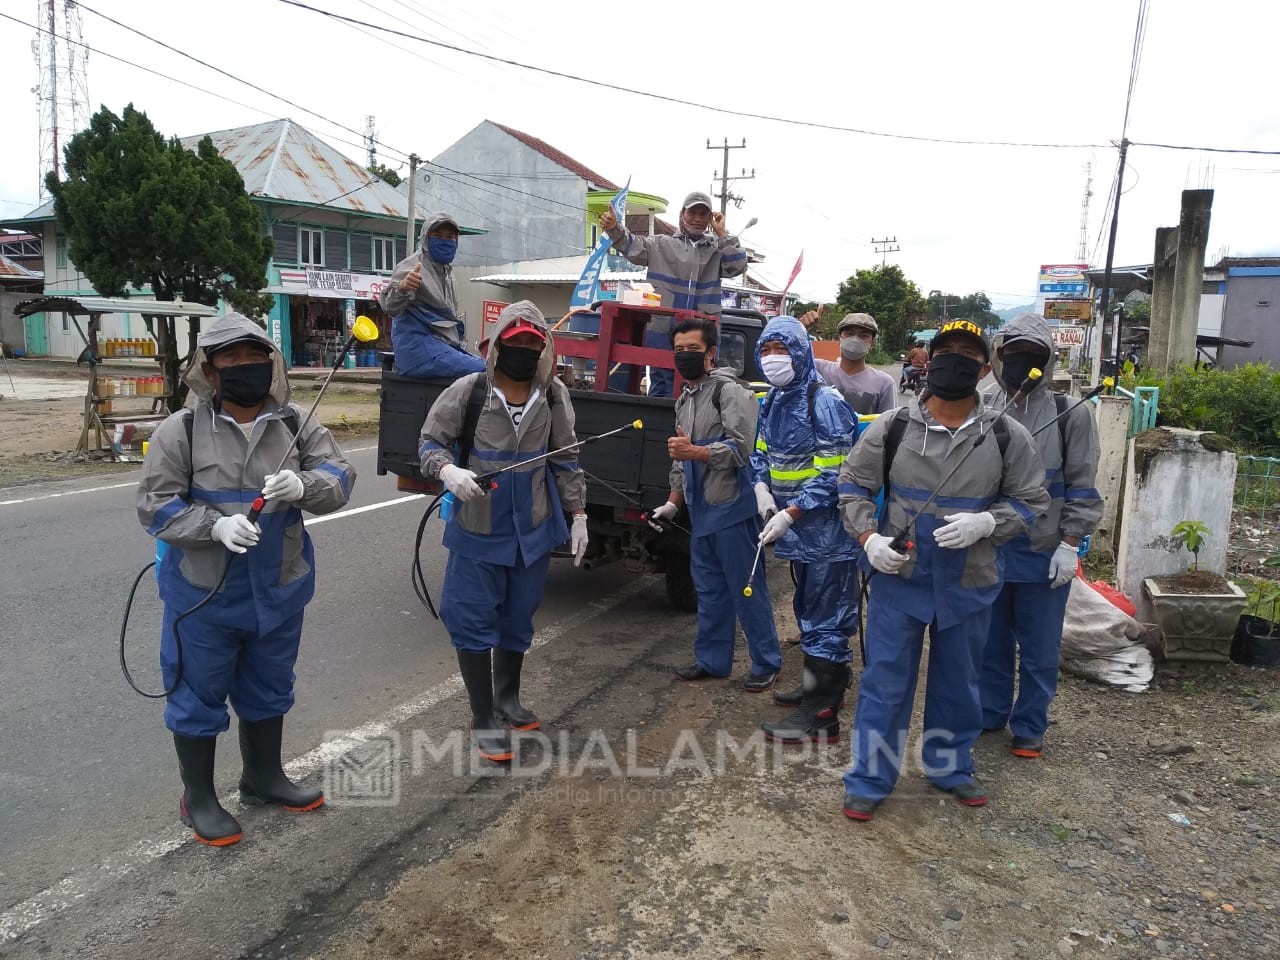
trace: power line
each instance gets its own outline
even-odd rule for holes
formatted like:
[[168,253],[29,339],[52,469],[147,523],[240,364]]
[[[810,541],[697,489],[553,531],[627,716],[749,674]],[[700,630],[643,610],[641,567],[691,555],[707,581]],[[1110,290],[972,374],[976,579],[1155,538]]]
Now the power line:
[[1130,145],[1185,151],[1199,151],[1215,153],[1260,155],[1273,156],[1280,156],[1280,150],[1243,149],[1169,144],[1138,141],[1130,141]]
[[361,26],[466,55],[517,68],[606,89],[729,115],[805,127],[891,139],[957,145],[994,146],[1065,149],[1082,149],[1097,148],[1106,145],[1091,143],[1045,143],[987,140],[964,140],[882,132],[737,110],[664,95],[529,64],[477,50],[468,49],[439,40],[418,36],[389,27],[367,22],[315,7],[297,0],[279,0],[279,2],[348,24]]

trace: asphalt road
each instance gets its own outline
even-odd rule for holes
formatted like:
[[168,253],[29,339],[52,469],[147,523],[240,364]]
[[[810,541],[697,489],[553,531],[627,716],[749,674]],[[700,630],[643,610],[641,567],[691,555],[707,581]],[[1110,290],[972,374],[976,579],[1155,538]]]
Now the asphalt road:
[[[410,786],[417,800],[386,807],[330,807],[318,815],[288,816],[277,810],[244,813],[246,841],[221,852],[196,845],[176,820],[180,783],[161,701],[144,700],[126,687],[118,665],[118,627],[128,586],[154,550],[133,511],[135,474],[8,488],[0,492],[0,594],[4,664],[0,675],[0,811],[0,956],[231,956],[274,938],[308,905],[332,894],[383,845],[397,840],[474,786],[473,770]],[[317,594],[308,611],[298,668],[297,704],[286,720],[285,756],[299,758],[295,771],[318,783],[322,766],[343,750],[334,737],[357,728],[355,743],[388,731],[442,737],[466,723],[456,665],[446,633],[416,601],[408,581],[411,539],[426,500],[402,501],[389,477],[376,477],[372,440],[349,450],[359,476],[349,511],[309,525],[317,553]],[[660,579],[629,574],[618,564],[584,573],[556,559],[536,625],[548,653],[530,655],[527,686],[542,693],[539,710],[551,718],[625,675],[617,660],[647,666],[659,647],[667,649],[659,687],[669,683],[666,668],[687,658],[693,618],[667,611]],[[129,663],[143,688],[160,689],[157,655],[159,604],[148,574],[130,628]],[[225,797],[234,790],[240,766],[233,730],[219,741],[218,788]],[[423,550],[428,580],[438,588],[444,567],[437,520]],[[557,661],[576,676],[571,683],[551,682]]]

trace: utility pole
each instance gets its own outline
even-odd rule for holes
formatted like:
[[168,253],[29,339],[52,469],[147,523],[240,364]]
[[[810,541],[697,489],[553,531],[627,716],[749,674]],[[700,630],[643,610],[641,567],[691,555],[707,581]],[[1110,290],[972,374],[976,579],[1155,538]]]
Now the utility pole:
[[[741,204],[742,197],[731,194],[727,187],[730,181],[754,179],[756,174],[753,167],[749,175],[744,167],[740,176],[729,177],[729,151],[733,149],[744,149],[746,145],[745,137],[739,145],[730,145],[726,137],[721,145],[712,145],[708,137],[706,145],[707,150],[717,150],[723,152],[723,159],[722,170],[718,176],[721,183],[720,193],[713,195],[720,199],[720,211],[722,215],[726,212],[728,201],[733,200],[737,206]],[[713,180],[717,176],[713,170]]]
[[900,251],[900,247],[896,246],[897,242],[896,237],[881,240],[871,239],[871,243],[878,248],[877,252],[881,253],[882,257],[882,270],[887,264],[887,253]]
[[377,141],[377,132],[375,124],[375,116],[368,114],[365,118],[364,140],[367,151],[367,168],[371,169],[376,165],[377,161],[376,149]]
[[[1101,324],[1099,328],[1099,336],[1105,325],[1110,305],[1111,282],[1118,223],[1118,214],[1122,192],[1124,168],[1129,141],[1122,137],[1119,148],[1119,156],[1114,201],[1104,275],[1100,306]],[[1114,331],[1115,342],[1114,357],[1118,375],[1121,333],[1120,329],[1121,319],[1119,314],[1114,322]]]
[[409,157],[409,184],[407,194],[406,238],[407,242],[406,257],[416,248],[414,230],[416,222],[416,172],[419,162],[419,157],[413,152]]

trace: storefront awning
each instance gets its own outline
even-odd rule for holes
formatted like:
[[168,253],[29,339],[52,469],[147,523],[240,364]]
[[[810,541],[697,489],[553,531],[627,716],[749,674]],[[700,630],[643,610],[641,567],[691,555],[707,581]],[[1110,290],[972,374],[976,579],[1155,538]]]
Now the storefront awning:
[[163,316],[210,317],[217,315],[217,309],[207,305],[174,301],[170,302],[133,298],[75,297],[41,296],[20,302],[15,309],[15,314],[20,318],[43,312],[62,312],[77,316],[85,315],[129,313]]

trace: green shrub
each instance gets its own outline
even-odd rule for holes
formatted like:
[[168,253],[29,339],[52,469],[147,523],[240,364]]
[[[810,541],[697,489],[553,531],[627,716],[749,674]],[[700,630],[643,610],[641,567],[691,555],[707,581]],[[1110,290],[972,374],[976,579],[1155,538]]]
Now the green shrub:
[[1232,441],[1239,453],[1280,454],[1280,375],[1264,363],[1245,365],[1228,370],[1198,370],[1183,366],[1162,379],[1143,376],[1138,379],[1138,385],[1160,387],[1158,421],[1162,425],[1217,432]]

